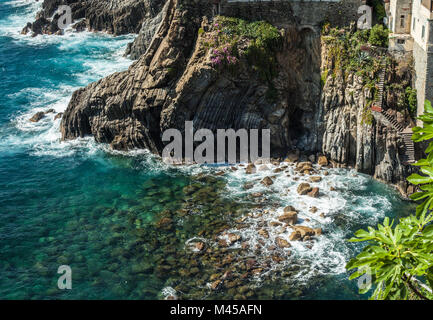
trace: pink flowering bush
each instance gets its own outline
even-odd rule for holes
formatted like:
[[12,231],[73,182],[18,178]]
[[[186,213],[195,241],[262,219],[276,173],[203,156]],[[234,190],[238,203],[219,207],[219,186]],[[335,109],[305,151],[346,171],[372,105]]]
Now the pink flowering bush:
[[212,49],[211,54],[211,62],[214,66],[224,64],[233,65],[237,63],[238,62],[238,58],[237,58],[232,54],[232,50],[231,46],[227,45],[222,48],[222,49],[218,48],[216,49]]
[[217,16],[209,32],[198,33],[204,37],[203,42],[204,47],[210,50],[211,57],[211,64],[215,67],[232,67],[236,65],[242,57],[246,58],[250,66],[256,71],[258,71],[259,76],[265,80],[270,81],[277,71],[275,56],[275,52],[279,47],[282,42],[282,38],[278,30],[270,24],[263,21],[251,22],[236,18]]

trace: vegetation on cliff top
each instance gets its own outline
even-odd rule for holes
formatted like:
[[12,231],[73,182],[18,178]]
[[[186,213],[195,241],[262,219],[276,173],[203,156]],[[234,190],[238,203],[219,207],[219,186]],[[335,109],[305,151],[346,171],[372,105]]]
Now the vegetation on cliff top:
[[217,16],[214,21],[208,33],[201,29],[198,34],[203,35],[204,39],[203,43],[204,47],[211,50],[211,61],[214,66],[227,68],[234,70],[234,66],[238,63],[240,59],[246,58],[248,64],[259,76],[262,80],[267,82],[272,91],[272,80],[276,75],[278,70],[275,53],[280,47],[282,43],[282,37],[278,29],[266,22],[262,21],[248,22],[242,19],[230,17]]
[[388,79],[392,79],[390,83],[386,83],[384,90],[385,94],[384,97],[389,107],[402,112],[407,111],[413,118],[416,112],[416,91],[410,87],[411,81],[411,72],[412,66],[411,61],[397,61],[389,56],[381,53],[388,44],[388,37],[389,31],[381,25],[375,25],[371,30],[351,30],[336,28],[331,28],[329,24],[324,24],[322,31],[322,41],[327,49],[327,60],[324,64],[328,68],[322,71],[322,86],[324,86],[330,74],[334,79],[338,75],[342,76],[346,79],[349,74],[355,74],[361,78],[363,82],[364,88],[369,89],[372,98],[368,100],[369,105],[364,106],[365,115],[365,119],[364,123],[371,123],[372,117],[368,111],[372,102],[376,98],[379,91],[379,76],[383,66],[383,62],[386,62]]
[[425,105],[425,113],[418,118],[423,121],[424,127],[414,127],[413,141],[417,142],[430,141],[426,150],[427,158],[420,160],[413,165],[420,167],[421,174],[412,174],[407,180],[411,183],[420,187],[420,191],[410,196],[412,200],[422,202],[417,206],[415,214],[401,219],[397,224],[385,217],[383,224],[378,224],[377,229],[370,227],[366,230],[358,230],[350,241],[357,242],[367,242],[368,244],[358,256],[350,261],[346,266],[348,270],[357,269],[350,277],[350,279],[359,278],[363,283],[360,289],[361,294],[369,291],[373,282],[376,286],[371,299],[393,299],[397,300],[404,299],[433,299],[432,291],[433,285],[433,211],[433,140],[433,108],[428,100]]
[[376,80],[376,75],[381,69],[381,59],[373,55],[366,52],[365,45],[382,46],[386,46],[388,39],[388,32],[383,29],[383,26],[376,26],[369,30],[364,30],[352,31],[335,27],[331,28],[329,24],[325,24],[322,30],[322,39],[328,48],[330,63],[333,67],[334,77],[337,72],[355,72],[362,77],[366,84]]

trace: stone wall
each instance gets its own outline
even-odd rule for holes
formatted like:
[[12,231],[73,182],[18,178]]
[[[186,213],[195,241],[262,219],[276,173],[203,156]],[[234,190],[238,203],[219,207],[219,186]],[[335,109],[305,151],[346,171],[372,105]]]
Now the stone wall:
[[426,51],[416,42],[414,42],[413,47],[413,52],[415,75],[415,87],[417,90],[417,99],[418,103],[417,110],[417,114],[420,115],[424,112],[424,101],[429,100],[433,102],[433,52],[430,50]]
[[231,1],[223,0],[220,5],[220,14],[222,15],[239,17],[244,19],[253,20],[265,20],[279,27],[283,27],[292,22],[294,16],[297,23],[302,26],[310,26],[317,29],[322,23],[327,21],[336,26],[347,26],[352,22],[356,22],[360,16],[357,12],[359,7],[366,2],[362,0],[318,1],[307,0],[303,1],[293,0],[267,1]]

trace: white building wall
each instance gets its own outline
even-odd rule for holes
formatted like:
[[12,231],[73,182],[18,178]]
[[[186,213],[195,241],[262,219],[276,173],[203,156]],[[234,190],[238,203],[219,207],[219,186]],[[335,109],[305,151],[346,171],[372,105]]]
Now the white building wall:
[[430,14],[429,10],[422,6],[420,0],[413,0],[412,5],[412,16],[411,35],[416,43],[423,49],[426,50],[427,48],[427,40],[429,36],[429,24],[428,20],[430,19]]

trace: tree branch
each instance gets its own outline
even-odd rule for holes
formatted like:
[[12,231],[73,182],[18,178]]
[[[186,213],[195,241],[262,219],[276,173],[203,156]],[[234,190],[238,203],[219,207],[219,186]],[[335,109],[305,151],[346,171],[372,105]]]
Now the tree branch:
[[403,275],[403,281],[405,281],[408,285],[412,292],[421,299],[424,300],[431,300],[425,296],[420,292],[418,290],[415,286],[411,283],[410,278],[405,275]]

